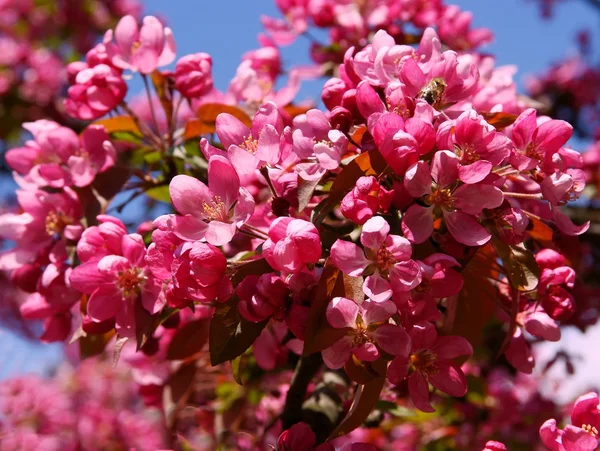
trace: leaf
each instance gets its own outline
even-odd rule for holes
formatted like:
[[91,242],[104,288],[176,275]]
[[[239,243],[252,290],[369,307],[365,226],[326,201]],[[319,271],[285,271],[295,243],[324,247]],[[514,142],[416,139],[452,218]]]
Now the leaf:
[[88,334],[85,336],[81,336],[78,341],[79,345],[80,357],[82,359],[102,354],[107,344],[108,344],[115,334],[115,330],[113,330],[101,335],[94,335]]
[[363,385],[359,385],[352,404],[347,415],[328,437],[329,440],[349,433],[362,425],[376,405],[385,382],[385,377],[379,377]]
[[191,358],[201,352],[208,339],[209,327],[209,321],[206,319],[198,319],[185,324],[178,329],[168,347],[166,356],[167,360],[186,360]]
[[503,112],[484,112],[480,113],[487,122],[498,130],[505,128],[513,124],[517,120],[518,116],[514,114]]
[[117,367],[116,366],[119,360],[121,352],[128,339],[128,337],[118,337],[116,341],[114,346],[113,353],[113,367]]
[[248,127],[252,127],[252,121],[246,113],[237,107],[223,104],[203,104],[197,112],[197,119],[193,119],[186,123],[184,136],[186,140],[199,137],[199,136],[214,133],[216,130],[215,126],[217,116],[222,113],[228,113],[237,118]]
[[506,275],[513,287],[520,291],[530,291],[535,289],[538,285],[539,269],[533,253],[522,245],[508,245],[496,237],[492,237],[492,243],[504,265],[507,272]]
[[144,345],[150,337],[152,337],[156,329],[160,323],[160,315],[158,314],[152,315],[142,306],[140,302],[135,303],[135,323],[136,345],[136,351],[139,351]]
[[124,115],[123,116],[111,117],[112,118],[103,119],[93,122],[93,125],[101,125],[105,127],[107,133],[124,132],[131,132],[139,135],[143,135],[133,119],[130,116]]
[[301,114],[305,114],[311,107],[309,106],[305,106],[290,104],[289,104],[284,107],[283,108],[284,111],[289,114],[292,119],[297,116]]
[[455,308],[449,313],[451,327],[447,334],[464,336],[474,347],[482,343],[484,328],[493,315],[496,302],[499,296],[498,289],[489,278],[497,279],[498,272],[493,263],[496,255],[491,245],[488,244],[477,251],[474,257],[467,263],[462,272],[464,283],[463,287],[459,294],[455,304]]
[[171,204],[169,185],[160,185],[162,186],[157,186],[149,189],[144,192],[149,197],[158,201]]
[[165,417],[168,427],[172,428],[175,423],[177,411],[184,406],[192,391],[194,381],[197,370],[195,363],[189,363],[183,365],[174,373],[170,376],[163,390],[163,402]]
[[356,181],[363,176],[376,176],[382,173],[387,166],[386,162],[377,150],[371,150],[358,156],[342,169],[342,170],[336,177],[330,191],[329,195],[323,203],[318,206],[313,214],[313,222],[317,227],[329,213],[355,185]]
[[345,364],[344,369],[346,373],[351,380],[360,384],[365,384],[373,380],[381,377],[385,377],[387,370],[387,363],[389,362],[382,359],[372,362],[365,362],[358,360],[353,354],[350,360]]
[[305,209],[312,198],[314,191],[319,183],[321,179],[313,180],[305,180],[298,176],[298,213]]
[[242,354],[231,361],[232,371],[233,376],[235,381],[240,385],[243,386],[243,383],[241,375],[241,364]]
[[269,319],[256,323],[249,322],[240,316],[237,307],[238,299],[234,296],[229,302],[217,305],[212,319],[210,323],[209,342],[209,347],[211,363],[214,366],[236,358],[243,353],[251,346],[267,324]]
[[268,273],[273,271],[273,269],[267,262],[264,258],[261,258],[236,264],[234,267],[235,271],[232,277],[232,281],[234,286],[240,283],[246,276],[253,275],[260,275]]
[[337,329],[330,326],[326,319],[325,313],[327,306],[332,298],[336,296],[344,296],[345,293],[343,273],[328,262],[326,262],[316,293],[311,305],[307,322],[303,355],[306,356],[316,353],[332,345],[341,339],[347,333],[348,328]]
[[171,125],[173,118],[173,106],[172,91],[169,87],[169,79],[163,75],[160,71],[156,70],[149,75],[166,116],[168,124]]

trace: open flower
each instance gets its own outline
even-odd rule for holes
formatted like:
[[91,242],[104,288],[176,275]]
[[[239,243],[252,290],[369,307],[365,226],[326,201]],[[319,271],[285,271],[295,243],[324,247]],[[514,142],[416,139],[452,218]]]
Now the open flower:
[[468,390],[465,375],[457,364],[451,361],[456,358],[472,355],[473,349],[467,340],[458,336],[447,336],[439,337],[435,327],[432,323],[426,322],[414,326],[409,333],[412,347],[410,351],[394,359],[388,368],[388,379],[394,384],[398,384],[404,380],[408,373],[408,384],[410,397],[416,407],[425,412],[432,412],[436,410],[430,405],[429,383],[439,390],[452,396],[464,396]]
[[410,243],[403,237],[389,234],[390,226],[382,217],[378,216],[370,219],[364,224],[360,239],[365,249],[364,251],[357,245],[347,241],[337,240],[331,248],[331,257],[336,267],[351,276],[357,277],[365,274],[367,276],[363,285],[363,291],[374,302],[384,302],[392,296],[392,292],[404,292],[409,291],[416,287],[422,280],[421,272],[418,264],[410,259],[412,251]]
[[176,210],[182,215],[174,218],[174,233],[182,239],[190,241],[204,240],[215,246],[220,246],[231,241],[237,229],[243,225],[250,217],[254,209],[255,204],[253,199],[246,189],[240,187],[240,179],[232,164],[225,158],[221,156],[212,156],[209,161],[208,170],[208,186],[195,178],[185,175],[177,175],[171,182],[169,188],[171,199]]
[[352,300],[342,297],[336,297],[328,304],[326,314],[327,320],[331,326],[337,329],[349,328],[344,337],[333,345],[322,351],[323,360],[328,367],[334,369],[341,368],[350,358],[353,353],[358,360],[369,362],[377,360],[381,357],[381,350],[393,356],[400,355],[407,355],[410,350],[410,339],[405,330],[400,326],[388,323],[389,318],[395,313],[395,307],[391,302],[377,303],[367,300],[359,305]]
[[408,169],[404,183],[409,194],[416,198],[421,198],[427,206],[423,206],[415,203],[408,209],[403,219],[402,228],[406,237],[414,243],[421,243],[431,236],[433,230],[434,218],[442,216],[450,234],[459,242],[468,246],[479,246],[488,242],[492,235],[478,223],[477,218],[483,209],[492,209],[501,205],[503,201],[503,194],[500,189],[492,185],[481,184],[465,185],[458,186],[459,164],[458,156],[449,151],[439,151],[434,155],[431,167],[424,161],[420,161]]
[[75,268],[71,274],[70,279],[72,287],[81,292],[90,295],[87,305],[87,313],[94,322],[100,322],[115,318],[118,332],[122,336],[131,337],[135,336],[136,308],[140,305],[151,314],[157,313],[164,307],[165,302],[160,281],[156,280],[147,268],[145,260],[146,250],[142,237],[137,234],[123,235],[121,245],[122,255],[108,255],[98,260],[92,260]]
[[540,427],[540,437],[544,445],[551,451],[592,451],[596,449],[599,443],[600,432],[600,401],[597,393],[591,392],[578,398],[575,402],[571,415],[571,425],[567,425],[564,430],[558,429],[555,418],[548,420]]

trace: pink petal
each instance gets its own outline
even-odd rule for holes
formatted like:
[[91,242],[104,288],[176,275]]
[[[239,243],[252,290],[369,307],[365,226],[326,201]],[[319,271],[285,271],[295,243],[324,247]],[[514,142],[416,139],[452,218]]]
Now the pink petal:
[[422,277],[419,265],[413,260],[397,262],[390,271],[390,280],[392,288],[394,292],[407,292],[417,287],[422,282]]
[[410,241],[416,244],[422,243],[428,239],[433,232],[433,207],[424,207],[420,205],[414,204],[409,207],[402,219],[402,230],[405,237]]
[[122,239],[122,244],[123,256],[133,264],[131,265],[138,266],[143,265],[143,261],[145,256],[146,250],[144,242],[142,237],[138,234],[130,234],[128,235],[124,235]]
[[77,266],[71,273],[69,279],[72,288],[83,293],[90,294],[99,286],[107,282],[107,277],[98,271],[98,261],[90,261]]
[[323,350],[322,355],[325,365],[331,369],[338,369],[344,366],[351,356],[352,350],[352,337],[346,336],[330,347]]
[[227,149],[232,145],[241,145],[249,137],[251,137],[251,133],[250,129],[234,116],[228,113],[222,113],[217,116],[216,123],[216,132],[223,147]]
[[235,169],[239,174],[246,175],[252,174],[257,168],[260,160],[254,155],[248,151],[236,145],[229,146],[227,153],[227,157],[232,164]]
[[571,425],[567,425],[564,430],[564,434],[562,437],[562,444],[564,447],[565,451],[593,451],[597,449],[598,445],[598,439],[594,437],[584,430],[578,427]]
[[377,250],[381,247],[389,233],[390,227],[386,220],[380,216],[375,216],[367,221],[363,226],[362,232],[360,238],[361,242],[365,248]]
[[380,358],[380,353],[374,343],[367,342],[352,350],[353,353],[359,360],[367,362],[371,362],[376,360]]
[[484,160],[480,160],[469,165],[463,166],[464,165],[459,166],[458,174],[461,181],[468,184],[474,184],[479,182],[486,178],[490,173],[493,167],[492,163]]
[[470,343],[462,337],[458,336],[442,336],[437,338],[437,340],[432,348],[433,351],[437,354],[439,358],[449,360],[464,356],[471,356],[473,353],[473,349]]
[[174,216],[173,220],[174,224],[174,232],[176,236],[183,240],[192,241],[200,240],[204,239],[208,228],[208,223],[189,215],[184,216]]
[[426,380],[420,372],[416,371],[409,376],[408,381],[408,385],[410,397],[415,407],[424,412],[435,412],[435,409],[431,406],[430,401],[429,386]]
[[365,258],[363,250],[355,244],[344,240],[337,240],[332,247],[330,256],[335,266],[348,275],[355,277],[361,276],[364,270],[369,265],[370,261]]
[[527,316],[525,320],[525,330],[536,337],[550,341],[559,341],[561,337],[561,331],[559,325],[543,311],[537,311]]
[[564,451],[564,448],[562,446],[562,438],[563,432],[557,427],[555,419],[550,419],[545,421],[540,428],[539,432],[542,443],[551,451]]
[[230,242],[233,238],[236,232],[237,228],[235,224],[230,223],[226,223],[218,221],[209,222],[204,236],[207,242],[215,246],[221,246]]
[[363,284],[363,292],[374,302],[384,302],[391,298],[392,294],[392,289],[389,282],[385,279],[376,271],[374,274],[367,277],[366,278]]
[[559,230],[567,235],[572,236],[576,236],[580,235],[584,233],[589,229],[590,225],[590,221],[586,222],[580,226],[578,226],[572,222],[570,218],[559,210],[557,207],[552,209],[553,218]]
[[260,133],[256,155],[258,159],[272,165],[277,164],[280,159],[280,144],[281,140],[279,132],[270,124],[266,124]]
[[397,310],[396,305],[391,301],[379,302],[375,302],[371,300],[365,300],[360,304],[359,309],[363,321],[366,325],[370,325],[372,323],[377,323],[387,321]]
[[125,56],[129,55],[131,53],[131,49],[134,43],[139,38],[139,32],[137,20],[131,15],[126,15],[118,23],[115,29],[115,39],[121,53]]
[[214,156],[210,158],[208,166],[208,183],[210,190],[215,196],[219,196],[225,204],[226,210],[239,198],[240,182],[239,177],[233,166],[227,159],[220,156]]
[[484,209],[491,209],[499,207],[504,202],[503,192],[498,188],[491,185],[477,184],[475,185],[462,185],[455,191],[453,195],[456,207],[466,213],[473,215],[478,215]]
[[159,56],[157,66],[160,67],[167,65],[171,63],[175,60],[176,56],[176,42],[172,31],[169,27],[165,27],[164,32],[164,46],[162,52]]
[[200,181],[192,177],[185,175],[177,175],[171,181],[169,187],[170,197],[175,208],[180,214],[187,215],[191,215],[200,219],[203,209],[202,202],[212,202],[212,195],[208,187]]
[[443,360],[438,360],[437,365],[438,373],[429,376],[429,380],[432,385],[439,390],[449,395],[459,397],[464,396],[467,392],[467,382],[464,374],[457,365]]
[[383,102],[372,86],[368,82],[364,81],[358,85],[356,93],[356,100],[357,106],[362,116],[368,119],[373,113],[382,113],[386,110]]
[[355,301],[342,297],[335,297],[327,306],[326,313],[326,317],[330,325],[335,328],[346,328],[344,327],[356,328],[356,321],[359,308]]
[[398,385],[405,379],[409,369],[410,365],[408,359],[408,355],[403,355],[395,358],[391,363],[388,368],[387,377],[390,382],[394,385]]
[[98,287],[91,295],[87,304],[87,313],[94,321],[101,322],[115,317],[121,308],[122,304],[128,302],[123,299],[122,295],[116,286],[111,284],[105,284]]
[[458,158],[454,153],[447,150],[443,150],[436,152],[433,158],[431,166],[431,176],[436,183],[442,188],[456,181],[458,177],[458,170],[459,162]]
[[384,324],[376,329],[375,331],[370,334],[375,340],[377,345],[384,351],[389,354],[395,356],[407,356],[410,354],[411,344],[409,336],[403,327],[390,324]]
[[457,241],[468,246],[480,246],[488,242],[492,235],[478,223],[474,217],[459,211],[451,212],[444,211],[443,214],[448,230]]

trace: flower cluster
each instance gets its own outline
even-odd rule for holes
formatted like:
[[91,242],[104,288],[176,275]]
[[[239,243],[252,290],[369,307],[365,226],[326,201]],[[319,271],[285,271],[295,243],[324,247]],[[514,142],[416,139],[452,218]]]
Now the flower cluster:
[[[77,120],[95,120],[80,134],[43,119],[26,125],[34,138],[6,155],[18,185],[19,212],[0,214],[0,235],[15,244],[0,255],[0,266],[28,296],[19,308],[26,319],[44,319],[43,341],[80,340],[83,346],[111,341],[116,360],[127,342],[140,353],[130,357],[147,404],[163,406],[167,423],[185,419],[185,402],[192,399],[217,416],[213,423],[256,431],[252,440],[238,430],[228,436],[210,428],[210,446],[224,446],[232,439],[237,450],[276,444],[282,450],[332,450],[330,441],[348,433],[367,420],[383,392],[393,404],[402,396],[411,400],[409,407],[433,413],[442,400],[468,395],[469,359],[479,350],[478,360],[501,354],[519,372],[533,372],[532,340],[559,341],[562,325],[575,316],[578,260],[570,247],[591,224],[576,225],[561,207],[581,197],[586,181],[582,156],[567,145],[574,129],[565,121],[544,116],[517,97],[511,71],[472,50],[489,38],[488,32],[470,29],[470,16],[440,2],[404,1],[335,2],[311,1],[277,1],[287,20],[264,19],[267,30],[260,49],[246,54],[225,94],[213,88],[212,57],[202,52],[176,59],[174,34],[155,17],[124,16],[81,61],[68,66],[70,86],[64,108]],[[286,87],[276,90],[282,70],[278,46],[305,32],[309,23],[328,28],[339,55],[319,57],[322,48],[312,47],[317,67],[290,69]],[[208,360],[213,367],[230,362],[235,380],[273,377],[278,388],[259,400],[245,388],[227,388],[215,395],[193,389],[214,383]],[[301,79],[332,73],[320,93],[326,110],[292,103]],[[160,214],[150,207],[134,231],[116,215],[138,197],[164,204]],[[131,72],[140,74],[152,99],[146,107],[132,107],[124,100]],[[265,403],[260,418],[224,416],[236,402]],[[496,349],[487,349],[478,333],[490,325],[501,338]],[[414,46],[400,28],[397,19],[420,30]],[[550,427],[554,440],[566,442],[571,432]],[[369,443],[344,443],[344,450],[371,450]],[[489,441],[486,450],[504,449],[501,443]],[[175,71],[160,69],[174,61]]]

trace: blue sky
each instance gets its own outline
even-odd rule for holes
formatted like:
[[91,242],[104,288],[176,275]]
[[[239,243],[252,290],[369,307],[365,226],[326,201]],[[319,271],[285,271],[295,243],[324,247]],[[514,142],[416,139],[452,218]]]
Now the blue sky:
[[[516,78],[521,83],[525,74],[538,72],[575,49],[575,34],[583,28],[593,30],[597,27],[599,16],[581,1],[571,0],[558,6],[554,19],[547,21],[540,20],[537,6],[533,0],[460,0],[453,2],[465,9],[473,12],[475,25],[488,27],[494,31],[496,38],[494,43],[485,48],[486,52],[497,55],[498,65],[515,64],[520,68]],[[178,46],[178,56],[203,51],[213,55],[215,82],[218,88],[224,89],[233,75],[243,53],[258,46],[256,36],[261,30],[259,18],[261,14],[278,15],[273,0],[142,0],[148,13],[159,15],[165,18],[174,31]],[[0,360],[0,378],[20,372],[37,371],[59,358],[59,347],[37,344],[26,344],[8,331],[0,331],[0,339],[5,345]],[[284,63],[308,63],[307,44],[301,40],[290,48],[283,49]],[[318,98],[321,82],[315,82],[301,90],[301,99],[308,97]]]

